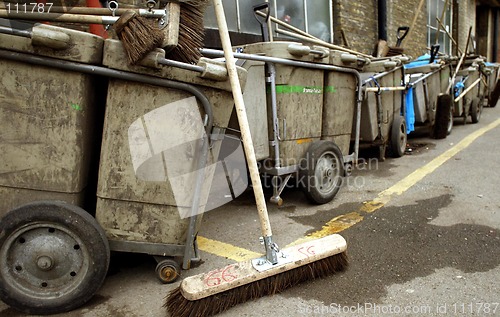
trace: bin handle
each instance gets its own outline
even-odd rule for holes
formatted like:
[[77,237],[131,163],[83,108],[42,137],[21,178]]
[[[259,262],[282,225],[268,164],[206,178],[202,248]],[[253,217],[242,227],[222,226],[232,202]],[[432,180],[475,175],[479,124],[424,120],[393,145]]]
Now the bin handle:
[[[400,47],[403,40],[407,35],[409,31],[410,28],[407,26],[402,26],[398,28],[397,33],[397,40],[396,47]],[[404,33],[401,33],[402,32]]]
[[[254,15],[257,21],[260,23],[263,40],[265,42],[269,42],[270,38],[269,37],[268,24],[270,17],[269,3],[264,3],[257,5],[253,6]],[[262,10],[266,10],[265,16],[261,17],[257,12]]]
[[431,46],[430,54],[431,52],[431,54],[429,63],[431,64],[435,61],[436,57],[438,54],[440,48],[440,44],[435,44]]

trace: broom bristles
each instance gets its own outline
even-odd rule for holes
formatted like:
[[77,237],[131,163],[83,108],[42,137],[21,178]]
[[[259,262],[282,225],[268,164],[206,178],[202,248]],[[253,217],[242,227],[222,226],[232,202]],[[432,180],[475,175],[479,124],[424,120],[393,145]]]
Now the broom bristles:
[[187,300],[182,294],[180,286],[169,293],[166,299],[164,306],[172,317],[199,317],[212,316],[225,311],[239,304],[265,296],[277,294],[300,283],[318,278],[322,278],[345,270],[348,265],[348,259],[346,251],[296,268],[291,270],[243,285],[233,289],[194,301]]
[[182,2],[180,3],[179,32],[178,45],[167,54],[167,57],[173,60],[189,63],[196,64],[201,57],[200,48],[204,47],[204,27],[203,20],[206,7],[208,4],[208,0],[192,0],[194,1]]
[[162,31],[153,26],[153,21],[149,21],[147,18],[136,15],[134,15],[122,26],[117,30],[117,34],[123,45],[129,62],[131,64],[135,64],[145,57],[149,53],[162,44],[164,35]]

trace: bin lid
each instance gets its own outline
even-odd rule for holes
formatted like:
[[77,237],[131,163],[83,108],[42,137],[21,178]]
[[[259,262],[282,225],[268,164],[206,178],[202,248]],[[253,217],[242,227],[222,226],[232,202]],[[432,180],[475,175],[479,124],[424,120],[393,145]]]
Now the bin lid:
[[367,58],[348,53],[343,51],[337,50],[330,50],[329,64],[337,66],[344,67],[353,68],[358,70],[362,70],[364,66],[371,62]]
[[29,23],[0,19],[0,25],[5,27],[24,32],[26,36],[6,34],[0,34],[0,48],[18,52],[27,53],[70,61],[92,64],[100,64],[102,59],[103,46],[104,40],[100,37],[89,33],[56,26],[37,23]]
[[308,46],[301,43],[290,41],[276,41],[272,42],[260,42],[239,46],[243,53],[250,54],[263,54],[267,56],[292,60],[322,63],[328,63],[329,59],[328,49],[320,46]]
[[[224,80],[220,78],[216,80],[202,77],[203,74],[194,70],[185,69],[178,67],[163,65],[157,62],[157,59],[165,58],[165,51],[162,49],[157,49],[149,54],[141,61],[136,65],[130,65],[121,42],[113,39],[107,39],[104,44],[103,65],[113,69],[125,71],[140,74],[153,76],[185,83],[209,87],[230,92],[231,88],[229,77]],[[201,58],[199,65],[211,64],[218,65],[225,68],[225,63],[224,59],[211,59]],[[245,86],[247,75],[247,71],[242,67],[237,66],[238,77],[240,81],[241,87]]]

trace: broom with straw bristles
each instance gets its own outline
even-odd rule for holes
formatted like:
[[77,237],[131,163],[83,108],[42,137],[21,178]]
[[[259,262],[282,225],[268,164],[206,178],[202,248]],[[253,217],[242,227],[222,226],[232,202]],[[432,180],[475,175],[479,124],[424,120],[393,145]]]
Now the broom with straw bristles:
[[236,68],[221,0],[213,0],[233,95],[247,161],[258,211],[266,253],[264,257],[245,262],[228,265],[224,268],[184,279],[179,287],[168,294],[165,305],[171,317],[202,317],[215,315],[241,303],[261,297],[278,293],[299,283],[342,271],[347,267],[346,242],[342,236],[335,234],[286,248],[280,251],[272,238],[272,233],[252,141],[241,89]]
[[201,56],[199,49],[203,47],[204,43],[204,27],[203,20],[206,8],[210,0],[188,0],[179,2],[180,6],[179,28],[178,43],[173,49],[166,53],[166,57],[170,59],[187,63],[197,64]]
[[121,40],[128,58],[129,64],[135,64],[153,50],[162,45],[164,33],[153,25],[154,20],[150,20],[137,14],[135,11],[130,10],[122,14],[115,24],[114,27],[119,39]]

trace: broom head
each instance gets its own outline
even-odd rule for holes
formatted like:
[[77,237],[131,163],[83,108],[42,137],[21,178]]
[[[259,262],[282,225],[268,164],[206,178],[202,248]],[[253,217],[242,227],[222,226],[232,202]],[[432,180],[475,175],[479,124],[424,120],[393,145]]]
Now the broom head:
[[204,39],[205,31],[203,22],[206,8],[209,3],[208,0],[190,0],[186,1],[180,2],[180,12],[177,45],[170,50],[167,49],[167,58],[174,60],[192,64],[196,64],[199,60],[201,56],[200,50],[204,45]]
[[265,257],[229,265],[223,268],[184,279],[179,287],[171,292],[167,297],[165,305],[170,315],[178,317],[211,316],[224,311],[238,304],[268,295],[279,293],[284,290],[305,281],[323,277],[344,270],[348,264],[346,253],[347,245],[345,239],[337,233],[323,238],[307,242],[283,249],[278,255],[278,264],[274,265],[266,261]]
[[139,16],[135,11],[128,10],[118,19],[114,26],[117,34],[123,45],[130,64],[135,64],[156,48],[162,45],[164,33],[153,25],[153,21],[149,21],[147,18]]

